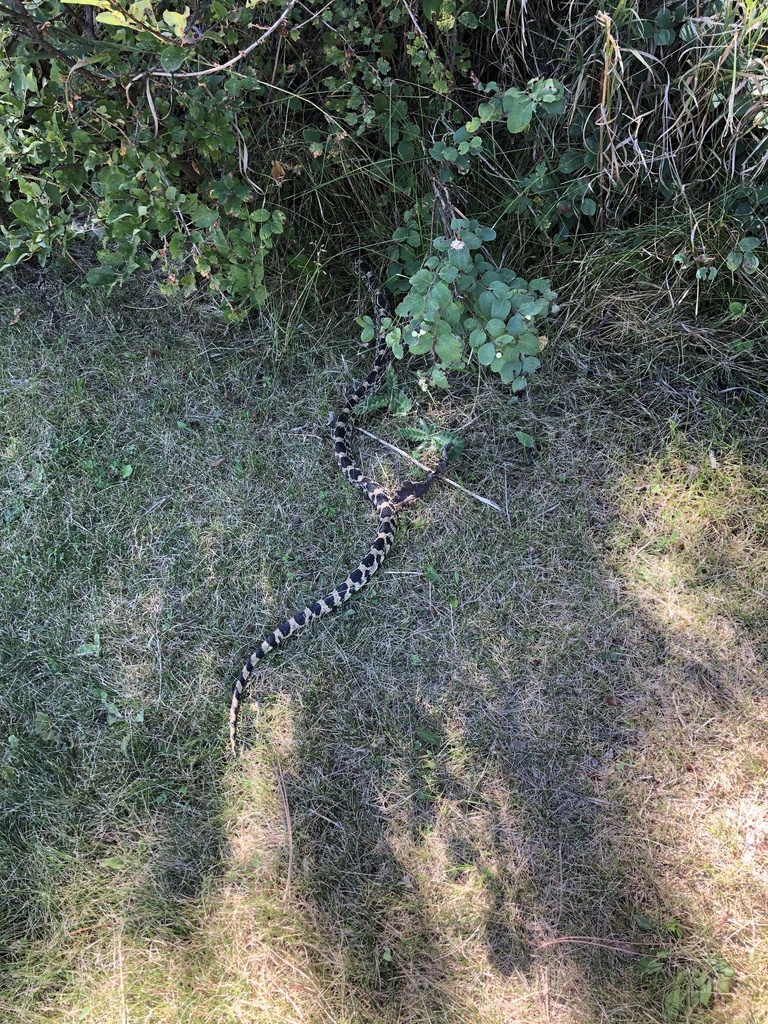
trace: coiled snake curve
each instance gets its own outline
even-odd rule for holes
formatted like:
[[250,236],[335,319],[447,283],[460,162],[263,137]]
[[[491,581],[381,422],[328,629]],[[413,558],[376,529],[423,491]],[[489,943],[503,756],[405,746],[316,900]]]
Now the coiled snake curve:
[[377,482],[365,476],[350,456],[347,447],[347,430],[350,417],[359,402],[373,393],[379,385],[381,374],[389,356],[381,325],[382,315],[387,312],[385,302],[379,290],[371,287],[371,274],[363,270],[362,274],[372,294],[374,310],[375,357],[372,368],[364,382],[348,394],[341,412],[332,420],[334,456],[343,474],[351,484],[361,490],[374,507],[379,517],[378,533],[370,548],[354,570],[331,591],[292,616],[266,637],[246,661],[234,686],[229,713],[229,739],[232,752],[236,754],[236,735],[238,711],[246,686],[260,660],[313,620],[331,612],[368,584],[384,560],[394,540],[398,511],[406,504],[425,495],[433,481],[443,473],[447,464],[449,445],[444,448],[436,468],[423,479],[404,484],[392,497]]

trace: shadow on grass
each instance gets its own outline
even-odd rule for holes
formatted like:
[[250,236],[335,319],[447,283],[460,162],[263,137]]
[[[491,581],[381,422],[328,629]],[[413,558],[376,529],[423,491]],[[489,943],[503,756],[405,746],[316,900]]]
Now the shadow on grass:
[[[82,351],[56,343],[27,352],[26,421],[6,393],[9,516],[4,537],[11,559],[10,627],[3,639],[6,836],[5,946],[23,981],[14,989],[30,1020],[45,1020],[45,1000],[75,1002],[97,1019],[118,1020],[126,1005],[163,1021],[308,1019],[359,1022],[648,1019],[677,986],[689,1002],[699,975],[741,954],[720,923],[722,905],[739,897],[735,878],[721,872],[715,892],[699,883],[713,863],[693,829],[728,847],[731,823],[718,808],[757,786],[756,713],[766,669],[760,608],[733,627],[750,600],[743,586],[750,559],[765,556],[765,534],[750,533],[748,551],[722,542],[740,535],[723,501],[693,505],[717,529],[686,534],[686,480],[707,495],[710,446],[741,448],[745,464],[760,420],[752,406],[734,411],[681,369],[656,384],[553,364],[549,407],[533,397],[542,454],[529,463],[513,438],[531,409],[514,412],[489,390],[490,416],[467,441],[476,458],[460,470],[468,485],[497,497],[506,489],[493,467],[510,467],[509,521],[478,510],[448,492],[430,498],[381,574],[348,615],[327,620],[287,658],[270,660],[262,687],[292,699],[264,717],[254,749],[232,770],[223,761],[227,687],[216,683],[244,636],[245,607],[278,605],[293,575],[308,565],[307,547],[327,565],[339,543],[357,552],[342,530],[361,515],[352,495],[322,519],[310,499],[305,530],[290,528],[285,544],[264,529],[301,492],[326,486],[329,458],[308,472],[297,440],[298,469],[275,470],[272,425],[228,422],[245,410],[286,423],[323,422],[317,398],[329,382],[310,379],[312,397],[288,409],[293,388],[270,382],[254,396],[254,363],[237,343],[201,358],[198,344],[162,349],[123,321]],[[660,472],[678,481],[682,523],[644,491],[654,466],[634,466],[650,448],[665,458],[670,421],[689,432],[675,441],[683,472]],[[120,972],[100,967],[106,937],[121,936]],[[270,747],[281,766],[291,827],[277,802]],[[656,976],[639,977],[640,956],[665,951]],[[99,629],[102,654],[72,657]],[[246,775],[240,809],[230,791]],[[222,450],[229,476],[213,475]]]
[[[709,444],[721,450],[750,441],[734,425],[732,436],[700,415],[698,430],[672,441],[688,460],[688,483],[705,496],[695,508],[701,531],[683,530],[677,543],[690,562],[669,580],[656,566],[653,596],[622,553],[628,532],[638,549],[667,548],[633,489],[646,487],[648,466],[635,470],[619,429],[601,451],[573,446],[574,420],[552,427],[553,452],[525,477],[526,497],[510,555],[521,567],[505,576],[494,554],[510,544],[504,529],[487,528],[481,560],[460,545],[477,542],[448,527],[442,538],[445,565],[474,566],[476,603],[467,602],[452,652],[444,648],[427,672],[407,668],[419,656],[418,617],[436,607],[413,608],[411,635],[399,627],[404,652],[377,650],[375,669],[350,633],[338,645],[351,653],[349,678],[316,689],[312,714],[303,713],[288,783],[296,861],[307,866],[295,888],[309,904],[324,946],[343,949],[345,976],[357,992],[359,1019],[461,1019],[473,1009],[478,1019],[491,1019],[511,997],[532,1017],[557,1012],[565,1019],[643,1019],[648,1012],[681,1017],[710,1009],[720,1020],[737,1010],[730,994],[732,965],[752,970],[746,945],[725,933],[748,922],[731,910],[741,884],[760,906],[758,872],[747,885],[735,857],[715,868],[707,834],[728,824],[718,816],[717,778],[744,724],[755,730],[765,719],[764,609],[730,632],[712,607],[743,608],[752,602],[743,562],[729,562],[720,540],[739,529],[710,494],[711,476],[728,489],[734,464],[710,470]],[[598,388],[585,386],[592,400],[590,419],[619,423],[627,410],[598,404]],[[734,754],[731,808],[755,786]],[[744,507],[745,526],[764,568],[766,529]],[[702,606],[698,616],[683,608],[682,623],[656,605],[684,604],[688,593]],[[450,585],[442,598],[431,597],[448,628]],[[683,516],[691,518],[691,498],[684,486],[677,497]],[[757,462],[755,486],[765,491],[765,469]],[[666,395],[665,415],[673,419],[679,409]],[[700,874],[718,874],[717,885],[701,885]],[[702,565],[718,566],[701,584]]]

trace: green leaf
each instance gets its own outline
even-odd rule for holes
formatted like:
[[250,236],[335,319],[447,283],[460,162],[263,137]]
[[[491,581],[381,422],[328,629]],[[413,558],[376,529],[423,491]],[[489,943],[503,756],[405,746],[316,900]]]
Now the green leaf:
[[496,297],[491,308],[492,318],[504,321],[511,311],[511,301],[505,297]]
[[665,1015],[668,1021],[672,1022],[676,1021],[679,1016],[683,1001],[683,992],[678,983],[665,996],[663,1003]]
[[440,281],[436,281],[433,286],[431,292],[431,297],[437,301],[441,307],[445,307],[451,304],[453,300],[453,297],[447,285]]
[[517,376],[520,368],[518,358],[513,358],[515,359],[505,361],[502,365],[500,374],[503,384],[509,384],[513,382]]
[[506,324],[507,330],[512,336],[517,336],[526,331],[527,324],[521,313],[516,313],[508,319]]
[[528,285],[530,290],[537,292],[547,299],[553,299],[557,297],[557,293],[552,291],[550,285],[550,279],[546,278],[531,279]]
[[469,345],[473,348],[478,348],[485,343],[487,337],[485,331],[481,328],[475,328],[469,336]]
[[114,270],[108,266],[99,266],[101,267],[91,268],[86,275],[86,279],[90,285],[97,287],[111,287],[118,281],[118,276]]
[[717,970],[718,975],[717,984],[717,992],[723,994],[730,992],[735,978],[735,971],[730,967],[718,965]]
[[707,1006],[710,1000],[712,992],[712,981],[706,976],[701,982],[698,992],[699,1003],[703,1006]]
[[489,319],[492,318],[492,311],[495,298],[494,294],[489,291],[482,291],[476,301],[477,305],[477,310],[485,317]]
[[177,47],[171,46],[167,46],[161,51],[160,58],[160,63],[163,70],[170,73],[176,71],[184,62],[186,55],[185,51]]
[[391,147],[397,143],[400,137],[399,127],[392,119],[383,127],[383,136],[387,145]]
[[122,27],[133,28],[134,31],[138,31],[138,27],[131,24],[123,13],[118,11],[103,11],[95,16],[95,20],[101,24]]
[[507,115],[507,130],[513,134],[524,131],[529,125],[532,119],[535,106],[534,102],[524,93],[517,89],[513,88],[504,93],[502,102],[504,111]]
[[525,447],[531,449],[534,447],[534,438],[526,432],[517,430],[519,431],[515,431],[515,435],[520,444]]
[[487,102],[479,104],[478,109],[478,116],[483,124],[499,120],[501,116],[501,104],[496,97]]
[[558,165],[558,170],[563,174],[570,174],[584,166],[584,155],[583,151],[573,149],[567,151],[561,155]]
[[759,259],[751,252],[744,253],[742,264],[742,268],[746,273],[751,274],[755,272],[759,266]]
[[646,932],[653,932],[656,928],[655,922],[648,916],[640,914],[633,914],[633,922],[642,930]]
[[39,216],[42,211],[40,204],[32,200],[16,200],[10,204],[10,209],[18,221],[25,226],[33,229],[42,227],[42,223],[39,222]]
[[743,252],[750,252],[760,246],[761,240],[758,238],[749,236],[740,240],[737,246],[738,249]]
[[186,25],[190,14],[190,8],[186,6],[184,13],[180,13],[169,11],[165,11],[162,16],[162,20],[170,27],[176,37],[183,41],[184,38]]
[[517,341],[517,345],[521,353],[528,355],[537,355],[541,349],[541,343],[537,335],[528,332],[520,336]]
[[118,856],[106,858],[100,861],[101,866],[114,870],[120,870],[126,868],[126,863],[124,859]]
[[486,325],[486,330],[494,339],[499,337],[506,332],[506,325],[503,319],[499,319],[491,318]]
[[496,347],[494,343],[489,341],[484,344],[478,349],[477,354],[478,361],[485,366],[490,366],[496,357]]
[[415,727],[415,734],[428,746],[439,747],[442,745],[442,738],[430,730],[419,727]]
[[656,952],[644,955],[638,960],[638,971],[642,977],[650,977],[659,974],[664,968],[669,955],[668,950],[657,950]]
[[50,740],[54,734],[50,717],[49,715],[43,712],[38,712],[35,717],[33,724],[33,732],[43,740]]
[[563,85],[552,78],[540,81],[529,83],[531,97],[534,102],[549,105],[556,105],[561,103],[565,95],[565,89]]
[[595,201],[589,197],[584,197],[580,203],[581,212],[589,216],[594,216],[596,212],[597,208]]
[[734,271],[740,267],[744,258],[744,253],[736,251],[730,251],[726,258],[726,266],[729,270]]
[[428,331],[414,338],[413,334],[407,339],[409,350],[414,354],[425,354],[431,350],[433,343],[433,335]]
[[100,636],[98,632],[94,632],[93,638],[93,642],[87,642],[80,645],[74,652],[76,657],[98,657],[100,654]]
[[449,365],[458,362],[461,358],[463,354],[463,345],[460,339],[452,334],[438,336],[435,346],[435,352],[439,359],[444,363]]
[[193,222],[196,227],[205,228],[211,227],[219,219],[219,215],[218,211],[208,208],[204,204],[200,204],[195,211],[192,218]]
[[523,317],[532,318],[536,316],[546,308],[547,304],[545,300],[541,299],[533,299],[533,300],[523,302],[519,307],[518,312]]
[[453,284],[458,276],[460,272],[458,267],[451,265],[447,265],[440,268],[439,273],[439,278],[448,284]]

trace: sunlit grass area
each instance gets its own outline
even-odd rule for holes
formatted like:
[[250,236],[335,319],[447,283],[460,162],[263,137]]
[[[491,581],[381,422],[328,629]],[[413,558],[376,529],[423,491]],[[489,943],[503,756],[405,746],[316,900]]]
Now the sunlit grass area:
[[[500,512],[445,484],[403,516],[398,542],[371,587],[268,660],[245,709],[238,761],[227,755],[226,720],[232,684],[245,656],[282,617],[340,580],[366,549],[375,526],[369,508],[340,477],[324,425],[351,381],[366,375],[370,353],[352,354],[354,299],[337,323],[311,326],[289,350],[276,317],[249,328],[225,328],[212,313],[165,304],[136,290],[100,307],[58,283],[43,304],[29,288],[12,290],[6,305],[0,385],[2,675],[0,705],[2,1019],[41,1022],[334,1022],[533,1022],[762,1021],[768,1012],[767,618],[768,525],[764,356],[729,351],[726,337],[676,335],[667,321],[656,351],[647,343],[648,312],[624,295],[621,321],[590,336],[572,320],[549,344],[546,367],[523,403],[470,377],[447,396],[424,396],[397,371],[414,405],[367,416],[366,430],[406,448],[400,429],[426,419],[459,432],[467,446],[451,474]],[[414,468],[369,437],[359,439],[365,470],[392,486]],[[536,438],[529,452],[514,437],[520,429]]]

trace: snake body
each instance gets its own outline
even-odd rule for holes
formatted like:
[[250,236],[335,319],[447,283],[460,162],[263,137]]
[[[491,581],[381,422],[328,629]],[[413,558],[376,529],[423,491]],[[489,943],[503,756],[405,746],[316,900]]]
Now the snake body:
[[380,294],[374,291],[376,353],[372,368],[364,382],[348,394],[341,412],[334,420],[332,437],[335,458],[345,478],[362,492],[375,509],[379,518],[377,535],[366,554],[348,576],[332,590],[286,620],[263,640],[246,661],[234,686],[229,713],[229,738],[232,752],[236,754],[236,735],[238,711],[245,690],[254,671],[261,660],[290,637],[314,620],[331,612],[368,584],[381,565],[394,541],[398,511],[402,506],[426,493],[434,479],[443,473],[446,467],[448,450],[444,449],[436,469],[420,481],[407,483],[394,496],[390,496],[380,484],[365,475],[349,454],[347,446],[347,431],[350,418],[358,403],[373,393],[378,386],[388,354],[381,327],[381,320],[385,307]]

